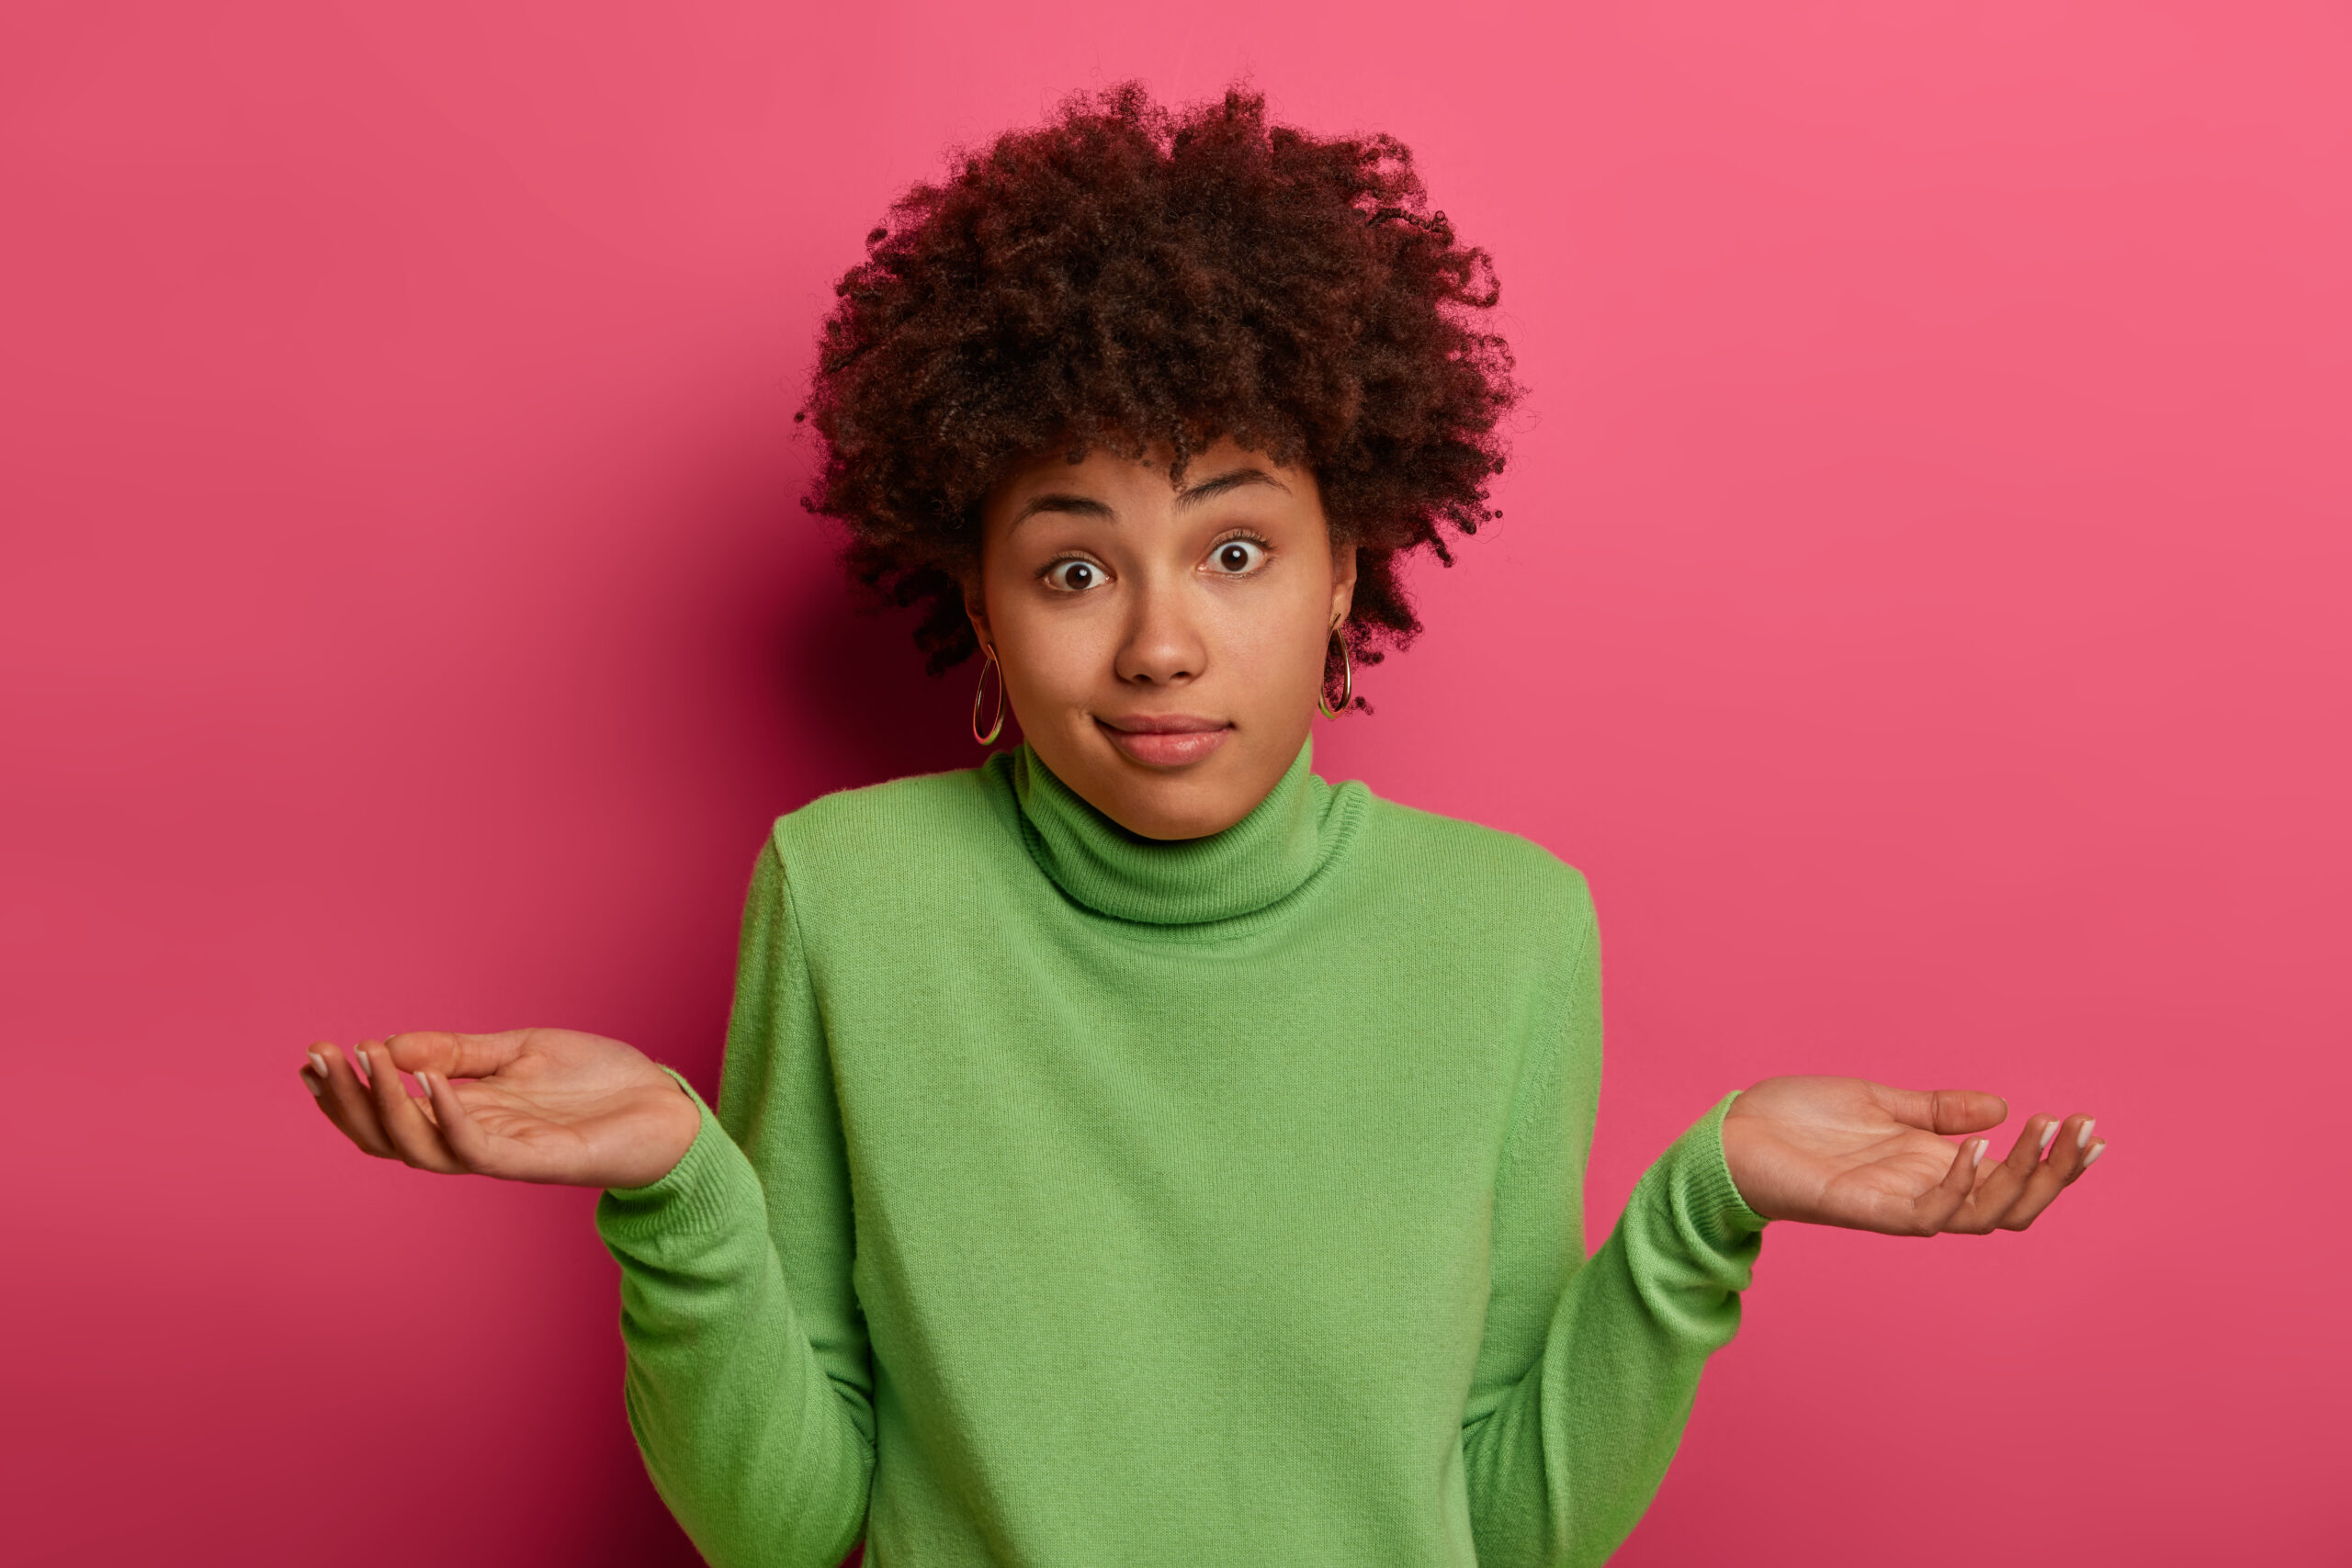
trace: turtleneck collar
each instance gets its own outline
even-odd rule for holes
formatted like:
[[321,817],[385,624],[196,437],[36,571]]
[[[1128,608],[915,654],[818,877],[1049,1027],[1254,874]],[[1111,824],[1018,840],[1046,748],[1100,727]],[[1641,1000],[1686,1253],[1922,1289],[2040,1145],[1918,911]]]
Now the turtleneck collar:
[[1149,925],[1179,926],[1231,919],[1261,909],[1298,889],[1352,837],[1354,784],[1337,791],[1311,772],[1311,739],[1264,798],[1237,824],[1218,833],[1192,840],[1154,840],[1129,832],[1084,800],[1048,770],[1026,743],[993,761],[1008,769],[1029,850],[1040,868],[1069,897],[1099,913]]

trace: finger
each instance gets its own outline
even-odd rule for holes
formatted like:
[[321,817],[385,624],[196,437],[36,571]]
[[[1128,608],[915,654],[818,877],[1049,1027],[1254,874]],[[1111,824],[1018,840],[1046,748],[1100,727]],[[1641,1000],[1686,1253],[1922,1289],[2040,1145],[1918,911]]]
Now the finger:
[[2008,1154],[1994,1169],[1995,1179],[2006,1179],[2020,1188],[2042,1168],[2042,1161],[2062,1125],[2061,1119],[2045,1113],[2030,1117],[2021,1129]]
[[2077,1114],[2054,1126],[2050,1154],[2021,1195],[2002,1218],[2001,1228],[2022,1231],[2085,1170],[2105,1142],[2090,1136],[2096,1119]]
[[330,1055],[340,1061],[340,1055],[332,1044],[322,1043],[311,1048],[298,1075],[303,1086],[318,1103],[322,1113],[337,1131],[367,1153],[379,1157],[393,1157],[389,1145],[371,1135],[375,1131],[371,1123],[363,1124],[356,1131],[343,1105],[346,1096],[338,1092],[329,1063]]
[[[364,1042],[354,1049],[354,1081],[360,1085],[362,1100],[370,1113],[375,1115],[376,1122],[380,1131],[383,1118],[377,1111],[371,1082],[377,1075],[372,1069],[363,1077],[358,1068],[368,1064],[370,1052],[379,1054],[389,1049],[389,1040]],[[410,1102],[430,1120],[435,1120],[429,1101],[410,1096]],[[391,1147],[388,1139],[389,1157],[401,1157],[397,1147]],[[397,1066],[393,1075],[397,1079]]]
[[385,1133],[402,1161],[415,1168],[445,1173],[461,1173],[465,1168],[449,1153],[435,1125],[427,1120],[407,1092],[398,1070],[381,1044],[362,1051],[371,1073],[371,1099]]
[[469,1172],[496,1175],[497,1144],[470,1116],[455,1089],[445,1076],[427,1069],[417,1074],[418,1081],[425,1089],[441,1139],[454,1157]]
[[470,1078],[488,1077],[514,1062],[530,1030],[514,1030],[481,1035],[435,1031],[407,1032],[390,1036],[383,1043],[397,1068],[413,1073],[427,1069],[453,1077]]
[[2039,1115],[2029,1119],[2006,1157],[1998,1162],[1986,1161],[1979,1166],[1973,1192],[1947,1229],[1962,1234],[1985,1234],[2006,1225],[2008,1215],[2028,1192],[2041,1168],[2041,1156],[2060,1127],[2059,1118]]
[[1951,1166],[1939,1184],[1914,1201],[1912,1217],[1916,1235],[1934,1235],[1947,1228],[1967,1201],[1974,1184],[1977,1169],[1989,1147],[1988,1139],[1977,1138],[1966,1140],[1955,1148]]
[[1903,1090],[1871,1083],[1871,1090],[1879,1106],[1901,1122],[1945,1135],[1984,1131],[1999,1125],[2007,1117],[2007,1104],[1999,1097],[1985,1092],[1951,1089],[1928,1091]]
[[340,1049],[331,1043],[322,1043],[312,1048],[311,1058],[321,1065],[322,1090],[318,1098],[322,1111],[343,1134],[366,1153],[380,1158],[398,1158],[398,1154],[382,1127],[365,1083]]

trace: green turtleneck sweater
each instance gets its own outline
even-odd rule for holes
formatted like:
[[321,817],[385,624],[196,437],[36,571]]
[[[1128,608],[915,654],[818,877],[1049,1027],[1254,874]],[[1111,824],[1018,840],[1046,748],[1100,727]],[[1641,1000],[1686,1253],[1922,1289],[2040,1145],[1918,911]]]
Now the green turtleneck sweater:
[[628,1413],[658,1489],[713,1565],[832,1565],[865,1538],[871,1568],[1310,1565],[1423,1568],[1601,1562],[1638,1520],[1675,1451],[1705,1358],[1733,1336],[1764,1222],[1738,1197],[1721,1153],[1719,1104],[1645,1173],[1605,1246],[1587,1258],[1579,1216],[1601,1056],[1596,927],[1583,878],[1530,841],[1324,784],[1306,751],[1245,820],[1213,839],[1165,844],[1125,834],[1021,749],[974,769],[830,795],[782,818],[756,863],[718,1110],[677,1167],[654,1185],[605,1194],[597,1224],[621,1269]]

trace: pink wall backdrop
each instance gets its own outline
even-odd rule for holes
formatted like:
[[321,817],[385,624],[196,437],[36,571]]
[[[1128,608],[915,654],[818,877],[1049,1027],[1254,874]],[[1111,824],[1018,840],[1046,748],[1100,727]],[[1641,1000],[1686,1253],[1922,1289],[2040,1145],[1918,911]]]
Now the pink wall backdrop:
[[616,1291],[582,1193],[438,1179],[356,1157],[317,1119],[293,1077],[303,1043],[410,1027],[562,1022],[621,1034],[713,1081],[741,891],[766,821],[828,789],[968,762],[967,674],[927,683],[899,625],[857,617],[796,496],[810,459],[787,422],[828,288],[886,201],[943,151],[1127,74],[1193,96],[1247,73],[1301,123],[1393,130],[1419,151],[1442,207],[1498,256],[1530,400],[1497,535],[1419,580],[1430,633],[1365,682],[1379,713],[1326,728],[1325,773],[1539,839],[1592,875],[1609,947],[1611,1063],[1595,1171],[1595,1239],[1651,1155],[1724,1089],[1792,1069],[1994,1089],[2028,1111],[2095,1109],[2113,1155],[2031,1234],[1918,1243],[1777,1227],[1740,1337],[1711,1371],[1681,1456],[1625,1564],[2347,1562],[2344,1222],[2352,549],[2352,16],[2328,0],[1521,5],[683,4],[76,0],[0,17],[0,987],[5,1556],[28,1564],[660,1564],[693,1560],[643,1478],[621,1414]]

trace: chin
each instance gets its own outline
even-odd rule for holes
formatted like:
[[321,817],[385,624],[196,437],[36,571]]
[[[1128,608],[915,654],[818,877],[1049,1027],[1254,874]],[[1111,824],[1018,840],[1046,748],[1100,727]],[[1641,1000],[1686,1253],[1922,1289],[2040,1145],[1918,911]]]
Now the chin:
[[1105,810],[1130,831],[1157,840],[1182,840],[1209,836],[1233,825],[1246,816],[1262,794],[1234,786],[1222,768],[1205,778],[1201,775],[1216,759],[1182,771],[1147,769],[1132,764],[1123,768],[1116,790],[1118,810]]

